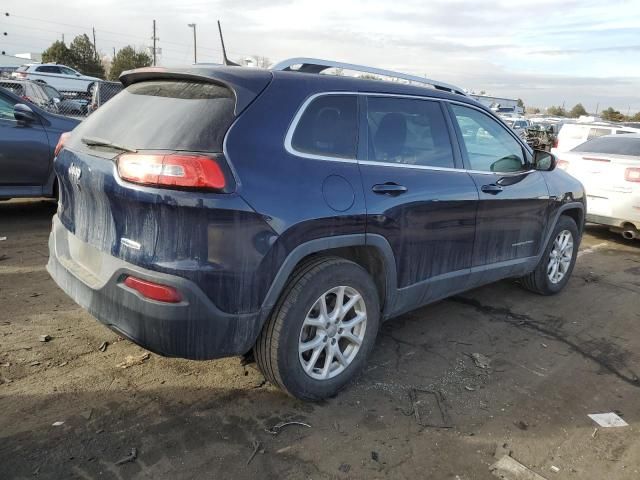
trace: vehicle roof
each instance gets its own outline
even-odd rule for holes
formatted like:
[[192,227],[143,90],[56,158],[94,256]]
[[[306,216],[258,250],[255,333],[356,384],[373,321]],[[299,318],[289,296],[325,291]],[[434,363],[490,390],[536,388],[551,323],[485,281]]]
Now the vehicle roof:
[[155,78],[169,78],[190,77],[194,79],[208,79],[212,81],[220,81],[245,88],[251,89],[257,83],[268,81],[288,80],[295,79],[305,83],[308,90],[319,91],[333,91],[383,93],[417,96],[424,96],[457,101],[473,105],[489,112],[491,111],[479,102],[468,96],[453,93],[426,86],[413,85],[382,80],[373,80],[347,76],[329,75],[288,71],[275,71],[244,67],[226,66],[196,66],[184,68],[149,67],[122,72],[120,80],[125,87],[138,82]]

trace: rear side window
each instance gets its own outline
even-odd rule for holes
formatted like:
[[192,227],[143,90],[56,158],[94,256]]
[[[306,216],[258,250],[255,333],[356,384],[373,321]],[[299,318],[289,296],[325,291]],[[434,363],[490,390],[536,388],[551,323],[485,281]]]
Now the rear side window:
[[41,66],[36,68],[37,73],[38,72],[47,73],[52,73],[59,74],[60,72],[60,68],[55,66]]
[[452,148],[445,120],[440,106],[437,102],[415,99],[384,97],[369,97],[368,102],[368,124],[369,132],[368,159],[374,161],[412,165],[454,168]]
[[604,128],[591,128],[590,127],[589,132],[587,139],[589,140],[594,138],[603,136],[608,135],[613,133],[612,129]]
[[357,143],[357,98],[352,95],[327,95],[315,99],[308,106],[299,120],[291,141],[291,146],[299,152],[323,156],[352,159],[356,159]]
[[86,119],[78,128],[79,136],[89,136],[103,139],[135,149],[150,149],[188,151],[222,152],[224,136],[234,119],[235,98],[233,92],[227,88],[218,84],[171,80],[158,80],[137,83],[129,86]]
[[632,138],[623,136],[621,137],[601,137],[590,140],[574,148],[572,151],[579,152],[583,152],[607,154],[627,155],[632,156],[640,156],[640,138]]

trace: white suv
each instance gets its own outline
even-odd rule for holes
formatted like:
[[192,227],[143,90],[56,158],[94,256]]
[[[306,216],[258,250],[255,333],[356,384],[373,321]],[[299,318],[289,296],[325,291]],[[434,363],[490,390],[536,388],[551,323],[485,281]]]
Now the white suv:
[[60,91],[67,92],[82,92],[91,93],[92,86],[101,79],[84,75],[77,71],[69,67],[58,64],[26,64],[19,67],[16,71],[12,73],[12,77],[18,79],[26,79],[50,85]]

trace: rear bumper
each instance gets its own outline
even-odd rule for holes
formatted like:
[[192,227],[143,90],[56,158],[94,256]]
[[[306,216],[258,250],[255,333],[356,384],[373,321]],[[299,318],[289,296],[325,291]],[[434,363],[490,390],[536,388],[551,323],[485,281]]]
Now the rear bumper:
[[[181,277],[143,269],[101,251],[79,240],[61,224],[56,214],[53,218],[53,224],[49,242],[50,255],[47,270],[59,287],[75,301],[105,325],[143,347],[160,355],[196,359],[210,359],[244,354],[251,349],[261,329],[262,319],[260,312],[248,314],[231,314],[220,311],[196,284]],[[147,299],[121,282],[128,275],[174,287],[182,293],[183,299],[180,303],[170,304]]]
[[640,205],[640,199],[637,193],[628,193],[604,191],[598,191],[596,196],[587,196],[587,214],[586,218],[588,222],[596,223],[613,227],[622,227],[627,224],[633,224],[638,229],[640,229],[640,210],[637,209]]

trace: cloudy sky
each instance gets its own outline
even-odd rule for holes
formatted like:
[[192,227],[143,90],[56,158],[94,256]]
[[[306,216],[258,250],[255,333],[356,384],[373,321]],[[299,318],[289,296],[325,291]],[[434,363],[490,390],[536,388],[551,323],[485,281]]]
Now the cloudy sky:
[[75,35],[96,29],[98,49],[104,54],[128,44],[140,47],[150,44],[152,18],[157,20],[159,44],[162,50],[161,64],[173,65],[191,62],[193,53],[191,23],[197,23],[199,61],[217,62],[221,59],[216,20],[222,21],[228,52],[235,59],[251,55],[265,56],[274,61],[296,56],[310,56],[372,65],[436,78],[475,91],[485,90],[492,95],[523,98],[526,104],[542,107],[565,103],[568,108],[581,101],[589,111],[612,106],[624,113],[640,111],[640,0],[509,0],[505,1],[449,0],[373,0],[367,1],[341,0],[83,0],[3,0],[0,21],[0,49],[10,53],[40,51],[64,33],[67,42]]

